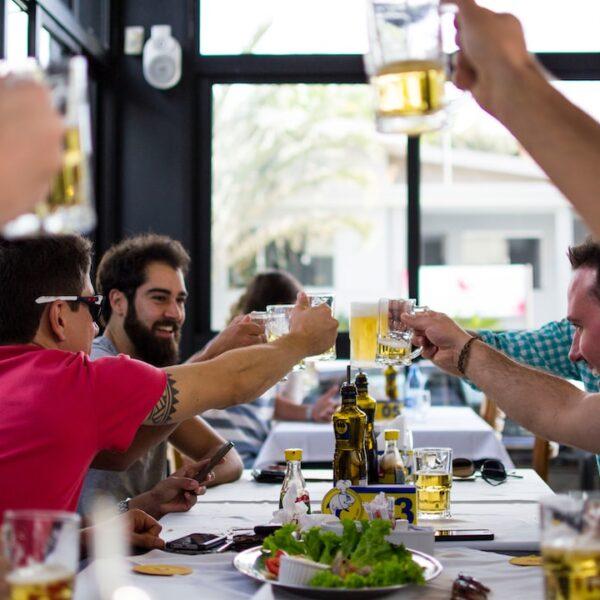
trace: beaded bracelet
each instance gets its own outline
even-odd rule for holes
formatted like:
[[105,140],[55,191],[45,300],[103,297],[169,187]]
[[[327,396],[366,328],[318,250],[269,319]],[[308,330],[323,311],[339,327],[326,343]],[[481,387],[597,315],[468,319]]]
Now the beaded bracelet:
[[475,341],[479,339],[478,337],[471,337],[465,344],[462,349],[459,355],[457,366],[458,371],[463,375],[466,375],[465,370],[466,372],[466,365],[468,358],[471,346]]

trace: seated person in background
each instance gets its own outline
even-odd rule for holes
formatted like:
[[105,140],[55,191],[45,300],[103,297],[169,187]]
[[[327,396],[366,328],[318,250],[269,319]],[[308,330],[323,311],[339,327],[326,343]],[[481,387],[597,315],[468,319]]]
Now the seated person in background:
[[[333,386],[313,404],[300,404],[296,401],[301,384],[299,372],[288,373],[288,381],[281,383],[247,405],[232,407],[225,410],[209,410],[202,416],[222,435],[235,443],[247,469],[251,467],[270,431],[273,419],[302,421],[329,422],[338,404],[335,400],[338,393],[338,385]],[[302,291],[301,284],[292,276],[285,271],[273,270],[256,275],[231,311],[231,324],[237,319],[254,311],[265,311],[268,305],[277,304],[292,304],[298,293]]]
[[[124,452],[134,461],[182,422],[210,408],[222,408],[254,399],[274,385],[302,358],[323,352],[334,343],[338,325],[327,307],[310,307],[308,298],[301,294],[291,316],[290,333],[270,343],[232,350],[206,362],[173,366],[161,369],[123,355],[89,360],[92,342],[98,331],[95,321],[101,298],[95,296],[90,279],[90,243],[80,236],[49,236],[15,241],[0,240],[0,443],[0,520],[6,509],[40,508],[72,511],[76,509],[85,475],[95,456],[102,450],[112,450],[105,462]],[[137,433],[141,425],[148,425],[147,431]]]
[[[508,416],[539,436],[596,453],[600,453],[600,394],[580,390],[563,379],[517,363],[462,329],[446,315],[431,311],[416,315],[402,315],[402,320],[415,330],[414,344],[423,346],[423,356],[450,373],[466,377],[497,403]],[[586,362],[594,376],[600,367],[600,247],[591,241],[569,250],[573,273],[568,293],[568,320],[575,328],[568,357],[573,363]],[[555,343],[556,355],[564,357],[567,350],[564,336]],[[583,379],[583,373],[576,367],[567,370],[564,364],[561,370],[574,377]]]
[[[168,237],[150,234],[128,238],[110,248],[102,258],[97,270],[96,288],[105,298],[102,309],[102,318],[106,327],[103,335],[93,339],[91,359],[125,354],[159,368],[179,363],[181,329],[185,321],[185,307],[188,296],[185,283],[190,259],[182,244]],[[85,480],[79,506],[80,513],[87,514],[98,492],[106,493],[120,502],[120,507],[140,508],[159,519],[166,512],[188,510],[195,502],[198,485],[192,478],[205,462],[201,459],[211,456],[225,441],[201,417],[195,417],[180,424],[168,437],[168,441],[187,457],[200,462],[188,465],[167,479],[167,440],[162,441],[153,447],[125,471],[90,469]],[[214,470],[214,478],[205,483],[209,486],[236,480],[241,476],[243,466],[240,458],[234,448]],[[251,324],[240,324],[228,341],[239,346],[262,342],[261,332]],[[199,352],[194,360],[201,361],[204,356]],[[214,340],[213,347],[223,340]],[[221,351],[228,349],[221,345]]]

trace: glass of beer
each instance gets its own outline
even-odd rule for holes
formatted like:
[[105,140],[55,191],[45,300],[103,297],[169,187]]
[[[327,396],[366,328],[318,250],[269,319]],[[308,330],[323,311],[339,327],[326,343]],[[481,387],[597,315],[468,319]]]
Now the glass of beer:
[[[283,305],[269,305],[266,307],[267,311],[266,332],[267,342],[271,342],[280,337],[289,333],[289,321],[291,312],[295,305],[291,304]],[[305,363],[303,359],[293,367],[293,371],[305,370]],[[282,381],[288,380],[285,377]]]
[[590,600],[600,598],[600,495],[596,492],[574,492],[568,495],[563,494],[544,499],[540,502],[541,510],[541,549],[543,560],[546,600]]
[[417,307],[415,299],[396,299],[380,298],[378,306],[377,347],[375,360],[378,364],[391,365],[410,365],[414,359],[421,354],[421,347],[411,352],[413,331],[401,321],[401,317],[403,313],[413,314],[419,311],[426,310],[426,307]]
[[353,367],[371,368],[376,366],[375,360],[376,356],[377,343],[378,306],[377,302],[350,302],[350,351],[351,363]]
[[[330,308],[333,315],[335,308],[335,295],[331,293],[325,293],[321,294],[307,294],[311,306],[317,306],[323,304],[327,304]],[[306,360],[314,362],[321,361],[335,360],[337,356],[335,344],[325,352],[319,355],[307,357]]]
[[42,510],[7,510],[4,516],[3,533],[6,557],[9,562],[9,572],[6,578],[9,586],[11,600],[70,600],[73,596],[74,581],[79,559],[80,521],[79,515],[67,512]]
[[417,496],[418,519],[442,519],[451,517],[450,502],[450,495],[452,483],[452,448],[416,448],[414,454]]
[[15,65],[5,62],[0,63],[0,75],[11,77],[16,81],[23,80],[45,81],[50,88],[53,102],[63,118],[65,127],[63,161],[62,169],[55,177],[46,200],[39,203],[33,212],[19,216],[5,225],[2,231],[3,237],[12,238],[43,234],[53,234],[79,232],[88,234],[96,225],[96,215],[93,203],[93,192],[91,168],[92,145],[91,130],[91,117],[88,92],[87,60],[82,56],[74,56],[64,63],[49,66],[46,72],[42,71],[33,58]]
[[366,72],[370,79],[375,98],[377,130],[386,133],[403,133],[414,135],[438,129],[447,124],[447,113],[445,109],[447,91],[446,60],[443,44],[443,36],[445,16],[456,10],[454,6],[440,5],[440,0],[371,0],[367,3],[368,17],[369,53],[364,57]]

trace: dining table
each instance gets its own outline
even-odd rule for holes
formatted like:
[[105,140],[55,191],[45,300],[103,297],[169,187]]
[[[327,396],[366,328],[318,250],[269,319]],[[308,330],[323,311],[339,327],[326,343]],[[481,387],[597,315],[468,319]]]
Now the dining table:
[[[462,406],[432,406],[425,412],[409,409],[403,411],[408,426],[413,434],[413,447],[450,447],[453,451],[453,456],[472,459],[493,458],[502,461],[507,469],[513,468],[513,464],[499,434],[470,407]],[[317,423],[301,421],[279,421],[273,426],[254,463],[255,468],[283,461],[285,448],[303,448],[303,463],[321,463],[332,460],[335,441],[332,423]],[[376,422],[376,430],[380,432],[387,428],[394,428],[397,423],[393,420]],[[383,450],[383,441],[380,440],[380,450]]]
[[[440,521],[423,521],[418,524],[437,528],[488,529],[494,533],[494,539],[489,541],[453,542],[436,542],[434,555],[443,565],[443,573],[423,587],[408,587],[394,593],[388,598],[437,600],[448,599],[453,581],[460,572],[476,578],[493,590],[492,598],[526,598],[535,600],[543,598],[542,568],[516,566],[508,562],[511,556],[539,551],[539,500],[554,493],[532,469],[518,469],[503,485],[493,486],[481,479],[453,481],[451,496],[452,517]],[[118,589],[129,590],[122,598],[134,600],[250,599],[295,598],[299,597],[276,589],[269,584],[260,584],[237,571],[233,564],[235,554],[230,552],[189,556],[153,550],[146,554],[124,557],[118,572],[120,577]],[[257,483],[247,469],[239,481],[210,488],[189,512],[168,514],[161,519],[162,537],[168,541],[196,532],[227,534],[251,530],[255,526],[269,523],[279,504],[280,483]],[[99,559],[92,562],[76,576],[75,600],[94,600],[101,598],[99,581],[107,581],[107,565],[115,559]],[[319,511],[322,497],[331,486],[331,470],[306,470],[305,474],[313,512]],[[133,573],[132,568],[137,564],[170,564],[190,567],[191,574],[162,577]],[[121,600],[121,596],[115,593],[114,600]]]

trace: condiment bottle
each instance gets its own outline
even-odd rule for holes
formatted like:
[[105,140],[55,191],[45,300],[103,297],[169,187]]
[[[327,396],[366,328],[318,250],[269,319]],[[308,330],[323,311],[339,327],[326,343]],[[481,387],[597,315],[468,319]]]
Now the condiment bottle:
[[355,379],[355,384],[357,391],[357,406],[367,415],[367,426],[365,438],[365,447],[367,466],[367,474],[368,484],[374,484],[378,482],[377,442],[376,441],[374,423],[377,403],[375,399],[370,396],[368,392],[368,379],[365,373],[364,374],[361,369]]
[[379,461],[379,483],[398,484],[405,484],[406,476],[405,466],[398,446],[399,431],[395,429],[389,429],[384,431],[385,445],[385,450]]
[[310,499],[304,478],[301,471],[302,449],[293,448],[285,450],[285,459],[287,464],[286,471],[280,494],[279,507],[281,510],[283,507],[283,500],[290,486],[295,482],[297,491],[296,502],[304,502],[308,509],[308,513],[311,513]]

